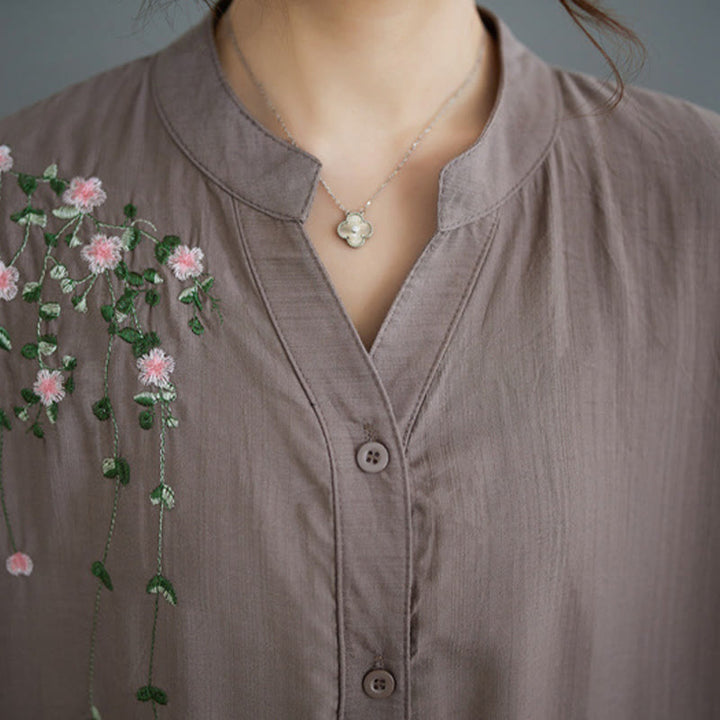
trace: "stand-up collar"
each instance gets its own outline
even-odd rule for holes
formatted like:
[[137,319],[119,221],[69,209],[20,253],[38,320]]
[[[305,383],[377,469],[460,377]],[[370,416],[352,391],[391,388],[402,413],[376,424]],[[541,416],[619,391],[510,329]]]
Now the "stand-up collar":
[[[227,82],[213,38],[213,15],[209,10],[202,20],[154,56],[150,72],[154,97],[159,111],[171,135],[197,166],[238,198],[276,217],[305,220],[319,181],[320,159],[273,134],[252,117]],[[464,224],[491,211],[515,191],[546,154],[556,133],[559,105],[556,83],[550,66],[516,38],[502,19],[479,4],[477,9],[490,32],[498,39],[500,62],[499,88],[491,115],[476,142],[441,168],[438,201],[438,229],[445,230]]]

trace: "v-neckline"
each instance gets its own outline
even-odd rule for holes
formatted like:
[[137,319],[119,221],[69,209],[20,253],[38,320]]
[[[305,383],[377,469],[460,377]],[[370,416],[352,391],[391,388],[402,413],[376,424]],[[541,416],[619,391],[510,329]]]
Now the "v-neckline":
[[449,231],[437,230],[416,260],[395,297],[368,352],[312,242],[299,221],[280,221],[234,200],[240,244],[247,253],[247,260],[273,324],[313,404],[352,405],[352,398],[358,394],[385,406],[393,418],[404,448],[408,445],[415,418],[474,286],[485,256],[498,226],[499,212],[494,212],[473,223]]

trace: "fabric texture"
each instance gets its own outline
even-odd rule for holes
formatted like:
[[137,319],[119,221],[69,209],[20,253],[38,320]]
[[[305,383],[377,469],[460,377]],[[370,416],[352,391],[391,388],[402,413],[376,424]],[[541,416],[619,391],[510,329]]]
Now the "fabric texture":
[[[270,133],[247,113],[221,73],[209,15],[163,50],[91,77],[0,120],[0,357],[4,572],[0,577],[0,718],[164,718],[176,720],[710,720],[720,718],[720,115],[685,100],[632,85],[611,115],[576,117],[606,100],[610,88],[592,76],[552,66],[532,52],[496,14],[477,6],[500,48],[501,82],[490,120],[474,144],[447,163],[439,176],[438,227],[396,296],[370,351],[366,350],[302,226],[319,185],[320,160]],[[376,698],[362,684],[372,668],[392,674],[394,691]],[[387,449],[387,467],[370,473],[358,453],[378,459],[368,442]]]

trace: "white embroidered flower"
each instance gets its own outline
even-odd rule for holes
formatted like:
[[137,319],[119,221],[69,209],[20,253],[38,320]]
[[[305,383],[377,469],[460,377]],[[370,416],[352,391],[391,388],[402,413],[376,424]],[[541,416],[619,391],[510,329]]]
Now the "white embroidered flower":
[[102,182],[96,177],[92,177],[88,179],[80,177],[76,177],[71,180],[70,185],[64,192],[62,198],[63,202],[74,207],[82,212],[90,212],[93,208],[102,204],[107,198],[105,191],[101,188]]
[[21,574],[30,575],[33,568],[33,562],[29,555],[19,551],[6,558],[6,570],[13,575],[17,576]]
[[203,270],[202,260],[204,256],[202,249],[198,247],[191,248],[186,245],[180,245],[174,251],[168,259],[168,264],[177,278],[182,280],[199,275]]
[[97,274],[106,269],[113,270],[119,263],[121,259],[123,246],[119,237],[115,236],[107,236],[103,234],[94,234],[89,243],[82,248],[80,252],[81,257],[89,263],[90,271]]
[[62,373],[57,370],[52,370],[42,369],[38,371],[36,379],[33,386],[33,391],[40,396],[40,400],[42,404],[48,406],[63,399],[65,392],[63,385]]
[[12,168],[13,164],[13,159],[10,153],[11,149],[6,145],[0,145],[0,172],[8,171]]
[[17,282],[19,275],[17,268],[13,266],[7,266],[0,260],[0,298],[8,301],[13,299],[17,293]]
[[153,384],[163,388],[169,384],[169,373],[173,371],[175,366],[175,361],[173,357],[168,355],[160,348],[153,348],[148,352],[137,359],[137,366],[140,370],[139,379],[143,384]]

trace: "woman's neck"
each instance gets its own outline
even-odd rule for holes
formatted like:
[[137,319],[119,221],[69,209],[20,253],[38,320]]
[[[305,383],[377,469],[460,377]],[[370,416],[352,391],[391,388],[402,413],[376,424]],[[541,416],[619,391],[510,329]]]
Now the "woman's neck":
[[[444,102],[465,80],[482,45],[486,49],[482,65],[452,109],[456,112],[475,107],[493,81],[489,57],[492,41],[472,0],[234,0],[215,28],[215,42],[224,72],[238,96],[257,119],[284,138],[284,133],[248,76],[227,34],[227,23],[231,23],[243,54],[299,145],[322,157],[351,158],[356,149],[373,147],[376,152],[393,153],[413,140]],[[459,122],[449,107],[444,123]]]

